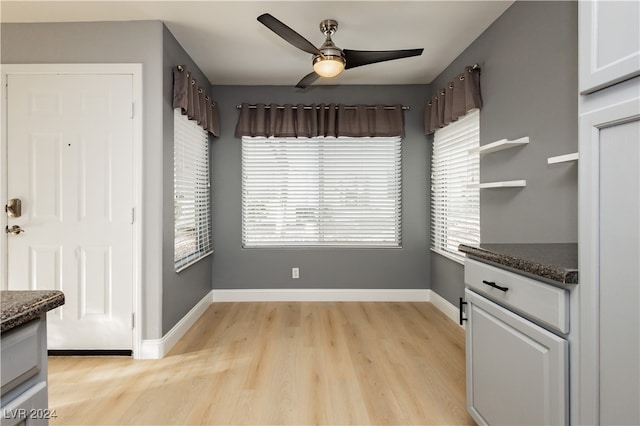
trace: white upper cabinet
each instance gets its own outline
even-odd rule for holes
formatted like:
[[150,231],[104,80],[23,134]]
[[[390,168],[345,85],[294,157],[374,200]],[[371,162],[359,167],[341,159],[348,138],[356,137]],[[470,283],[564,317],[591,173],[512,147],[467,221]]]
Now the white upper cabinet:
[[580,45],[579,68],[579,89],[581,94],[587,94],[635,76],[640,75],[640,1],[583,0],[579,4],[579,41]]

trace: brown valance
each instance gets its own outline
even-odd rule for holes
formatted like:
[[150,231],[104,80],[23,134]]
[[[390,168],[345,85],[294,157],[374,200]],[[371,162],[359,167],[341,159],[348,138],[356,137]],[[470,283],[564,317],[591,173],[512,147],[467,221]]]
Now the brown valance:
[[220,135],[219,114],[217,103],[213,101],[207,93],[207,90],[199,86],[197,81],[190,73],[185,65],[178,65],[173,69],[174,83],[173,108],[181,108],[182,115],[186,115],[189,119],[194,120],[205,130],[217,137]]
[[260,137],[317,137],[321,136],[378,137],[404,136],[404,115],[402,106],[398,105],[390,107],[382,105],[369,106],[365,105],[348,106],[341,104],[286,105],[264,104],[250,105],[243,102],[235,133],[237,137],[247,136]]
[[450,82],[446,87],[439,90],[427,103],[425,109],[425,134],[431,134],[436,130],[445,126],[463,116],[470,110],[482,107],[482,101],[480,89],[480,68],[476,66],[466,66],[464,72],[455,77],[454,81]]

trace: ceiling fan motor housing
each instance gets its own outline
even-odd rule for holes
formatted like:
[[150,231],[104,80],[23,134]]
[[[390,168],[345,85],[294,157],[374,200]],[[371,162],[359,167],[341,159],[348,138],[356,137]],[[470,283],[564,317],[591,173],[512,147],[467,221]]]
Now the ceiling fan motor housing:
[[326,36],[330,36],[334,34],[337,30],[338,28],[338,22],[335,20],[331,19],[328,19],[321,21],[319,25],[320,29],[320,31]]
[[334,60],[342,62],[344,65],[346,62],[342,50],[335,45],[330,37],[338,30],[338,21],[331,19],[327,19],[322,21],[321,21],[319,26],[322,33],[326,36],[326,40],[319,49],[325,57],[318,55],[313,55],[312,64],[314,64],[322,60]]
[[333,60],[342,62],[343,64],[347,64],[341,50],[335,47],[331,48],[324,48],[324,46],[320,48],[320,50],[324,56],[314,55],[312,61],[312,65],[320,61],[327,60]]

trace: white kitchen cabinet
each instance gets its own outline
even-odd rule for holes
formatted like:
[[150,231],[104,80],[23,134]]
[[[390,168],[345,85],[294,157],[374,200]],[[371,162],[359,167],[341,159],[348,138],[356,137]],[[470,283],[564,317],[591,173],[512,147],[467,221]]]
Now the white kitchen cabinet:
[[471,258],[466,258],[464,275],[467,310],[466,346],[467,407],[469,412],[480,425],[564,425],[569,423],[569,343],[566,336],[570,329],[569,316],[569,288],[562,285],[557,286],[517,273]]
[[582,0],[579,4],[579,89],[581,94],[587,94],[630,78],[640,75],[640,1]]
[[578,410],[575,424],[640,424],[640,312],[638,308],[640,295],[640,77],[630,80],[583,98],[580,105],[580,161],[579,176],[580,198],[579,258],[581,278],[579,288],[580,319],[579,349],[574,362],[580,370],[575,385]]
[[467,403],[470,414],[479,424],[500,425],[558,425],[567,424],[569,415],[568,382],[568,341],[554,334],[467,288],[466,293],[468,323],[466,333],[467,393]]
[[1,412],[0,424],[4,426],[23,425],[27,426],[46,425],[53,414],[48,410],[47,375],[47,347],[46,318],[44,314],[38,318],[2,334],[0,351],[2,360],[1,371],[1,382],[2,388],[0,400]]
[[609,1],[599,0],[579,2],[579,116],[579,255],[580,283],[573,297],[579,308],[570,341],[575,345],[571,355],[572,375],[572,424],[640,424],[640,280],[640,1]]

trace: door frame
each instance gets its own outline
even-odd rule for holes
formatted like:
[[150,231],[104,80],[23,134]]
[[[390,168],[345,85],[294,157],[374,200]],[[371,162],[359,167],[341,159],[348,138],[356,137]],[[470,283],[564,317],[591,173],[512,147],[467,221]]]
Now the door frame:
[[[3,64],[0,68],[0,80],[3,88],[0,103],[0,116],[2,128],[0,139],[0,198],[6,204],[8,188],[8,135],[7,131],[8,117],[7,81],[8,75],[25,74],[38,75],[36,74],[120,75],[124,74],[132,75],[133,123],[133,187],[135,216],[133,226],[133,259],[132,282],[133,333],[132,351],[134,358],[138,358],[141,349],[143,324],[142,295],[142,232],[143,202],[142,193],[143,169],[142,165],[143,131],[142,63],[110,63],[108,64]],[[8,222],[6,214],[1,214],[0,226],[2,230],[0,234],[0,268],[3,272],[0,276],[0,289],[4,290],[8,289],[8,239],[4,229]]]

